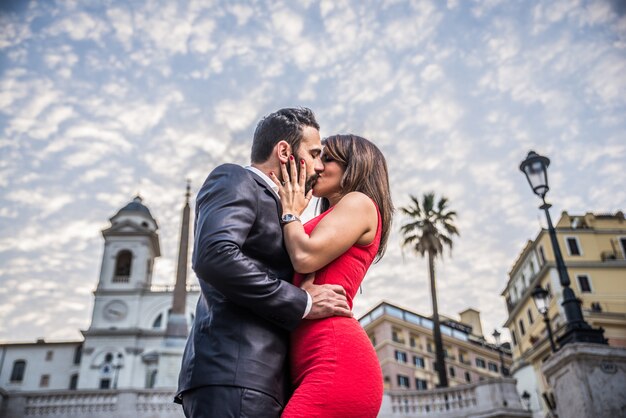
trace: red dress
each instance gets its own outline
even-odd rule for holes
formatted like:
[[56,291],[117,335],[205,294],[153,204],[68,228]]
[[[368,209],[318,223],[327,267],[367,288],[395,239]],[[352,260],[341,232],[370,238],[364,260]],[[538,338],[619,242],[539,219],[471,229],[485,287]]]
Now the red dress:
[[[319,320],[303,320],[300,326],[292,333],[290,358],[291,366],[291,375],[295,390],[282,414],[283,418],[303,417],[338,418],[358,417],[359,418],[376,417],[381,406],[383,393],[383,376],[375,351],[367,335],[356,319],[344,317],[332,317]],[[381,236],[381,218],[378,212],[378,228],[374,239],[370,245],[354,245],[328,265],[316,272],[315,284],[338,284],[344,287],[350,307],[364,277],[378,250]],[[332,208],[303,225],[308,235]],[[304,277],[296,273],[294,284],[299,285]]]

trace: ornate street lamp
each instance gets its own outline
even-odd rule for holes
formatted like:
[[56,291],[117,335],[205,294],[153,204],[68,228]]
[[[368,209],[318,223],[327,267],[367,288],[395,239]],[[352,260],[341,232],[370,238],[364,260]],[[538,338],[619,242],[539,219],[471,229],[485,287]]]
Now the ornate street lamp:
[[547,331],[551,348],[553,353],[557,351],[553,338],[548,311],[549,308],[548,299],[549,294],[547,290],[538,285],[533,289],[531,294],[536,307],[540,314],[543,316]]
[[492,334],[496,342],[498,349],[500,364],[500,369],[502,376],[508,376],[508,372],[505,367],[504,363],[503,352],[502,347],[500,343],[500,339],[501,333],[496,330],[498,329],[494,329],[494,331]]
[[558,338],[560,346],[573,342],[588,342],[602,344],[608,344],[601,329],[594,329],[584,320],[580,303],[570,286],[570,280],[562,256],[556,235],[549,212],[550,204],[545,201],[545,196],[549,190],[547,168],[550,163],[549,159],[530,150],[525,160],[521,163],[519,168],[525,175],[534,193],[542,199],[543,203],[539,208],[544,210],[547,220],[549,233],[555,257],[557,270],[563,291],[563,300],[562,304],[567,322],[565,333]]

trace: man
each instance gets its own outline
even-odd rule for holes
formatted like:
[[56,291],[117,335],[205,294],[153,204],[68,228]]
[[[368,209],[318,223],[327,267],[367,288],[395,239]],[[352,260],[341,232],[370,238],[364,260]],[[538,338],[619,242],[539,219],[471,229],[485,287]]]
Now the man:
[[208,177],[197,196],[193,268],[200,280],[201,293],[192,330],[184,353],[177,396],[187,417],[267,417],[278,418],[288,398],[289,386],[287,359],[289,333],[304,319],[314,319],[336,315],[351,316],[343,288],[333,285],[316,286],[309,280],[301,289],[290,284],[294,272],[283,242],[281,223],[299,220],[291,214],[282,214],[275,184],[268,178],[271,172],[281,175],[280,165],[294,158],[305,161],[309,184],[323,168],[320,157],[322,149],[318,124],[311,110],[306,108],[287,108],[268,115],[259,122],[254,134],[250,168],[227,164],[217,167]]

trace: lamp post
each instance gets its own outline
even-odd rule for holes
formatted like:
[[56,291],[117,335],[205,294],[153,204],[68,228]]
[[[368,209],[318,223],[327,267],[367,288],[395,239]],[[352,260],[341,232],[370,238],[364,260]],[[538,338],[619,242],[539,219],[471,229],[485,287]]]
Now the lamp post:
[[526,411],[530,411],[530,395],[525,389],[521,396],[521,399],[524,407]]
[[574,342],[588,342],[602,344],[608,344],[601,329],[594,329],[584,320],[579,301],[570,286],[570,280],[562,257],[555,230],[553,226],[549,212],[550,204],[546,202],[545,196],[549,190],[547,168],[550,163],[549,159],[530,150],[525,160],[521,163],[519,168],[525,175],[534,193],[542,199],[543,203],[540,207],[545,213],[559,277],[560,283],[563,289],[563,300],[562,304],[566,319],[566,332],[558,339],[560,346]]
[[539,312],[543,317],[545,322],[550,344],[553,353],[558,350],[555,345],[551,328],[550,321],[548,314],[549,305],[548,304],[548,298],[549,294],[547,290],[538,285],[533,289],[531,294],[536,307]]
[[500,369],[502,376],[508,376],[508,372],[505,368],[502,347],[500,343],[500,339],[501,333],[495,329],[494,328],[494,332],[492,334],[496,342],[498,349],[500,364]]
[[124,362],[123,355],[119,352],[114,360],[113,359],[112,365],[114,372],[113,389],[117,389],[120,369],[124,367]]

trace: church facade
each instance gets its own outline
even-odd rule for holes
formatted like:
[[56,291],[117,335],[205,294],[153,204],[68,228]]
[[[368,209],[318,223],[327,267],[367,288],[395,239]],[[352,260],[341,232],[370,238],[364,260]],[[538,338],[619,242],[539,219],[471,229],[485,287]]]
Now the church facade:
[[[183,213],[176,284],[172,286],[154,285],[152,279],[154,261],[160,254],[158,224],[140,198],[136,198],[121,209],[110,219],[111,225],[102,232],[104,243],[100,275],[94,295],[94,302],[90,327],[82,332],[84,341],[18,343],[0,344],[0,417],[17,417],[33,415],[64,416],[83,407],[88,413],[84,416],[93,416],[100,411],[117,416],[182,416],[182,408],[172,403],[185,342],[199,295],[199,287],[186,285],[189,232],[189,187]],[[124,402],[135,403],[136,411],[129,411]],[[99,393],[105,401],[93,403]],[[143,408],[148,415],[140,413]]]

